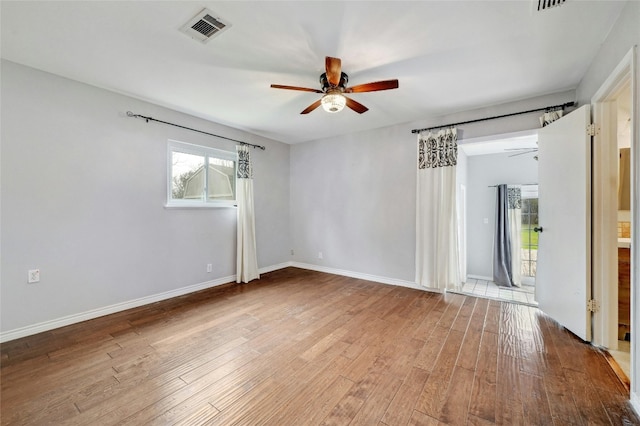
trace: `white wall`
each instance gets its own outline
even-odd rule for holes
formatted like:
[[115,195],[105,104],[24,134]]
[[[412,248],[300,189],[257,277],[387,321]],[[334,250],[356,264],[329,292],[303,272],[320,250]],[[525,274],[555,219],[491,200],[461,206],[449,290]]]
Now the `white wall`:
[[[417,160],[415,141],[405,133],[400,138],[396,126],[373,131],[291,146],[291,182],[292,238],[295,261],[304,263],[414,282],[415,234],[415,197],[416,185],[414,164]],[[323,259],[318,258],[319,251],[323,253]]]
[[[636,125],[634,130],[635,144],[632,149],[634,157],[634,170],[640,170],[640,146],[637,145],[640,140],[640,55],[638,51],[640,40],[640,1],[628,1],[616,24],[596,55],[576,91],[578,100],[582,103],[590,103],[592,97],[632,47],[636,46],[635,78],[636,82],[635,90],[634,119]],[[640,294],[638,290],[640,286],[640,250],[633,250],[632,271],[632,324],[631,340],[632,344],[631,400],[637,412],[640,412],[640,369],[638,365],[640,349]],[[636,184],[633,191],[633,246],[638,246],[640,242],[639,233],[638,212],[640,208],[640,185]]]
[[[380,281],[407,284],[415,283],[415,223],[416,170],[417,164],[416,135],[411,133],[412,129],[528,110],[573,101],[576,93],[569,91],[448,116],[315,141],[291,147],[291,230],[294,261],[323,270],[365,274]],[[462,133],[459,139],[515,132],[539,127],[539,112],[461,126]],[[468,211],[474,207],[469,198],[473,190],[467,187]],[[323,259],[318,258],[319,251],[323,253]]]
[[[580,105],[590,103],[592,97],[619,63],[632,47],[640,45],[640,6],[640,2],[636,1],[629,1],[623,9],[617,22],[604,42],[576,90],[576,96]],[[640,86],[635,88],[640,91]],[[636,67],[636,73],[640,67]]]
[[[467,274],[483,277],[492,277],[493,244],[495,224],[496,188],[490,186],[501,184],[529,184],[538,182],[538,168],[532,154],[511,157],[511,153],[501,154],[481,155],[468,157],[467,179],[468,183],[467,236]],[[484,218],[488,219],[488,224],[484,223]]]
[[[233,142],[173,127],[126,117],[127,110],[252,143],[266,145],[267,150],[251,150],[254,162],[256,225],[259,266],[263,268],[289,261],[289,146],[107,91],[2,60],[1,77],[1,254],[1,330],[3,334],[45,323],[56,325],[61,318],[80,318],[85,313],[194,286],[207,286],[235,277],[236,209],[165,209],[166,187],[167,140],[172,139],[235,151]],[[41,269],[41,283],[27,285],[27,269]],[[213,273],[206,273],[206,263],[213,263]]]

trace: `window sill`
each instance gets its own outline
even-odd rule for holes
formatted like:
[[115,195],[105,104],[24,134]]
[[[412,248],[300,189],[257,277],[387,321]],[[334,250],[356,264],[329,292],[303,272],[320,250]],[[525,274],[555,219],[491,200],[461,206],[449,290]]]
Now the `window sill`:
[[233,203],[208,203],[190,204],[184,203],[186,204],[165,204],[164,207],[166,209],[209,209],[230,208],[237,208],[237,204]]

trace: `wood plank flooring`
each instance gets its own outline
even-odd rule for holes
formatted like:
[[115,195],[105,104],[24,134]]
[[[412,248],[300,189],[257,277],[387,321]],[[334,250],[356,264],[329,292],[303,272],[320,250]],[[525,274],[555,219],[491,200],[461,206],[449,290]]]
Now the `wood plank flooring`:
[[176,425],[489,425],[607,425],[640,424],[628,401],[628,394],[600,351],[576,338],[535,308],[456,294],[443,295],[292,268],[265,274],[261,280],[243,285],[227,285],[5,343],[1,348],[1,425]]

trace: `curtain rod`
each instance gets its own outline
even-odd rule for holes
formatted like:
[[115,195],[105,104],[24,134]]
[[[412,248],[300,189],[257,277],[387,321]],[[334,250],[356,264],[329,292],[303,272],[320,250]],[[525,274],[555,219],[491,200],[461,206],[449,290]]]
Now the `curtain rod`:
[[244,145],[250,146],[254,148],[259,148],[265,150],[265,146],[253,144],[214,134],[184,126],[173,123],[160,120],[151,117],[135,114],[131,111],[127,111],[126,114],[129,117],[139,118],[143,119],[148,123],[149,121],[153,121],[177,127],[208,135],[232,141]]
[[562,108],[574,106],[576,102],[568,102],[563,104],[534,109],[525,111],[512,113],[496,116],[484,118],[465,121],[450,124],[431,127],[419,129],[413,129],[410,133],[418,133],[424,131],[455,126],[465,124],[496,119],[501,118],[544,110],[547,111]]

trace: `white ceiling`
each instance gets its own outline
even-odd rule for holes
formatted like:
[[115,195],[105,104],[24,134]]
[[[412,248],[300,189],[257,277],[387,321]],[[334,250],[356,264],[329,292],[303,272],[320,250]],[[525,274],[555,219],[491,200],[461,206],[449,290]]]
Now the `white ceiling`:
[[513,155],[522,155],[526,153],[532,152],[538,148],[538,134],[537,130],[527,130],[513,133],[468,139],[464,139],[459,143],[458,148],[468,156],[484,155],[502,153],[509,153]]
[[[1,56],[6,59],[288,143],[300,142],[433,117],[576,88],[621,11],[625,2],[568,0],[563,6],[542,12],[534,12],[533,1],[203,1],[43,1],[1,1]],[[347,109],[337,114],[328,114],[320,108],[305,116],[298,113],[319,98],[319,94],[271,89],[270,83],[319,88],[318,77],[323,72],[325,55],[339,57],[352,85],[397,77],[400,89],[351,95],[370,110],[361,115]],[[206,6],[233,26],[204,45],[177,30]]]

